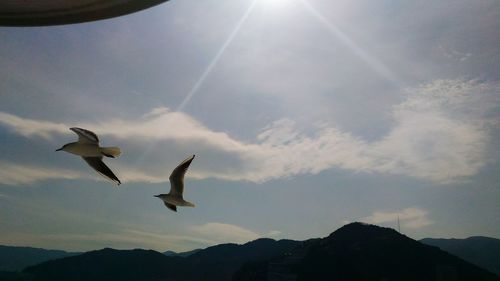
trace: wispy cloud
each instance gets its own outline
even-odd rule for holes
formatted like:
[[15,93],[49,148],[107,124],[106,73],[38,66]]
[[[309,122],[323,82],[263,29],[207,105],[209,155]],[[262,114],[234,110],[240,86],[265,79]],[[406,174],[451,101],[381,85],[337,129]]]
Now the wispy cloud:
[[152,249],[159,251],[172,250],[177,252],[191,250],[195,248],[202,248],[222,243],[244,243],[265,236],[239,226],[230,224],[210,222],[202,225],[192,225],[187,227],[188,234],[179,234],[162,231],[139,230],[135,228],[121,228],[112,232],[70,233],[47,234],[41,235],[14,233],[5,233],[0,240],[0,243],[7,244],[12,244],[11,241],[15,241],[19,244],[51,248],[54,243],[69,250],[78,251],[85,251],[108,247],[119,249],[141,248]]
[[14,185],[31,184],[35,182],[54,179],[77,179],[90,178],[86,175],[75,171],[59,168],[47,168],[36,166],[21,165],[17,164],[8,163],[0,161],[0,184]]
[[[244,142],[231,137],[228,133],[213,131],[185,113],[172,111],[167,108],[157,108],[146,114],[139,120],[108,120],[97,124],[83,123],[78,126],[90,129],[103,136],[114,139],[124,148],[125,159],[130,154],[128,163],[117,161],[115,166],[126,181],[157,182],[168,181],[168,168],[173,168],[181,159],[172,159],[171,152],[197,153],[204,156],[197,159],[188,176],[201,179],[211,177],[226,180],[244,180],[256,182],[308,173],[315,174],[331,168],[338,168],[359,172],[374,172],[404,175],[440,183],[449,183],[476,174],[489,160],[487,151],[491,142],[491,130],[498,127],[497,116],[491,116],[491,109],[498,105],[499,85],[460,80],[439,80],[432,83],[408,90],[406,101],[394,107],[392,113],[394,124],[386,136],[378,140],[369,142],[332,126],[324,126],[311,135],[299,131],[293,120],[286,119],[278,120],[262,130],[253,142]],[[7,113],[0,113],[0,122],[18,134],[28,137],[40,136],[48,139],[53,134],[68,134],[70,125],[21,118]],[[57,174],[45,171],[26,182],[49,178],[57,178]],[[16,182],[3,173],[4,182]],[[139,162],[131,159],[143,159],[148,152],[148,161]],[[79,177],[70,173],[64,177]]]
[[395,228],[398,218],[398,216],[402,226],[414,229],[423,227],[434,223],[428,216],[428,212],[420,208],[413,207],[397,211],[391,212],[379,211],[373,212],[370,216],[360,219],[362,221],[368,223],[375,224],[392,223]]
[[76,233],[41,234],[18,233],[7,233],[0,239],[0,243],[5,244],[27,245],[31,246],[53,248],[54,243],[67,250],[74,251],[83,251],[94,250],[106,247],[118,249],[130,249],[134,248],[153,249],[159,251],[171,250],[178,251],[184,251],[199,247],[210,245],[210,241],[182,235],[175,235],[159,232],[149,232],[131,229],[123,229],[114,232]]
[[230,224],[213,222],[195,226],[190,227],[191,232],[198,236],[204,237],[211,240],[212,244],[221,243],[244,243],[249,241],[254,240],[262,236],[262,235],[242,227]]
[[55,133],[67,133],[68,127],[63,124],[59,124],[51,122],[29,119],[21,118],[11,114],[0,112],[0,122],[6,125],[17,133],[26,137],[39,136],[47,139],[51,139],[51,136]]

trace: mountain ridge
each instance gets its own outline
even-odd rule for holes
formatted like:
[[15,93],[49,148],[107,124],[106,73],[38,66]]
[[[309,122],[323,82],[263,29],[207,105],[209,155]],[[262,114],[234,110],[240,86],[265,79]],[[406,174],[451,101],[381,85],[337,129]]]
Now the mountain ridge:
[[23,269],[28,266],[50,260],[81,254],[80,252],[69,252],[61,250],[56,250],[22,246],[16,246],[0,245],[0,271],[18,271]]
[[[131,280],[154,281],[165,280],[180,281],[203,280],[239,281],[247,280],[383,280],[444,280],[468,280],[454,278],[461,275],[476,280],[500,281],[495,275],[439,249],[438,247],[426,245],[399,233],[393,229],[359,223],[351,223],[340,228],[323,238],[315,238],[303,241],[297,241],[284,239],[278,240],[263,238],[241,244],[225,243],[201,249],[184,257],[177,255],[170,256],[151,250],[136,249],[130,250],[118,250],[107,248],[91,251],[78,255],[44,262],[28,267],[18,276],[7,273],[0,274],[11,278],[6,280],[54,281],[65,280],[82,281],[93,280],[122,281]],[[400,279],[403,272],[412,272],[416,279]],[[329,275],[331,279],[323,279]],[[353,277],[352,272],[358,272]]]
[[428,245],[439,247],[441,249],[488,270],[500,276],[500,239],[481,236],[474,236],[463,239],[451,238],[450,239],[442,238],[424,238],[419,241]]

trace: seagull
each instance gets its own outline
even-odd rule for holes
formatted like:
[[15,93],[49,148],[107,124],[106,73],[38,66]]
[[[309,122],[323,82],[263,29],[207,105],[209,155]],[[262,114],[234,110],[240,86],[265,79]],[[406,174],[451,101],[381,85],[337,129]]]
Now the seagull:
[[193,155],[186,159],[182,162],[174,169],[169,178],[171,186],[170,192],[167,194],[154,195],[163,201],[166,207],[173,211],[177,212],[177,206],[183,206],[196,207],[193,203],[183,200],[184,180],[184,176],[195,155]]
[[55,151],[65,151],[82,157],[87,163],[89,165],[101,175],[113,181],[119,185],[122,183],[111,170],[106,166],[102,160],[103,156],[113,158],[118,157],[121,153],[120,147],[99,147],[99,140],[96,134],[88,130],[75,127],[69,129],[78,135],[78,141],[66,144]]

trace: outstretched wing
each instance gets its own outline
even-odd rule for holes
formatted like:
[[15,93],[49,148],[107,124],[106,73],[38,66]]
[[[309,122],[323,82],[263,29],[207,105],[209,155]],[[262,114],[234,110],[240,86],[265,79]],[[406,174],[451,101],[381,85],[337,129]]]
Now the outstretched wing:
[[88,130],[80,128],[74,127],[70,128],[70,130],[71,130],[77,134],[79,138],[78,142],[81,143],[99,144],[99,140],[96,134]]
[[164,202],[165,206],[171,210],[175,212],[177,212],[177,207],[175,205],[167,203],[168,202]]
[[169,178],[171,185],[171,187],[170,194],[182,197],[184,186],[184,177],[186,172],[188,168],[195,156],[196,155],[192,155],[192,156],[186,159],[174,169]]
[[102,157],[82,157],[87,163],[90,166],[100,174],[105,177],[115,182],[120,186],[121,182],[116,176],[105,164],[102,160]]

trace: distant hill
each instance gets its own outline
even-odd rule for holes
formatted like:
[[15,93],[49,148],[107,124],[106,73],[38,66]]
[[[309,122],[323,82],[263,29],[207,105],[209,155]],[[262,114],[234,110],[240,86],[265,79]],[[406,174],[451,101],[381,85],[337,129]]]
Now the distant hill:
[[419,241],[425,244],[435,246],[441,249],[459,257],[465,260],[489,270],[494,273],[500,276],[500,239],[476,236],[477,237],[471,237],[464,239],[438,239],[426,238]]
[[170,257],[158,252],[150,250],[122,250],[106,249],[88,252],[80,255],[46,262],[26,268],[23,272],[33,276],[35,281],[90,281],[101,280],[112,281],[116,280],[125,281],[151,281],[168,280],[181,281],[215,280],[219,281],[230,280],[234,272],[240,268],[244,262],[256,260],[266,260],[291,250],[302,242],[286,240],[259,239],[242,245],[232,244],[224,244],[210,247],[184,258],[178,256]]
[[57,250],[48,250],[36,248],[27,247],[7,246],[0,246],[0,271],[20,271],[28,266],[37,264],[46,261],[76,255],[81,253],[73,253]]
[[178,253],[173,251],[167,251],[163,252],[164,255],[174,257],[172,256],[187,257],[201,250],[202,249],[194,249],[194,250],[183,252]]
[[191,280],[231,280],[232,276],[245,262],[265,260],[281,255],[292,250],[304,242],[289,240],[282,240],[276,241],[272,239],[262,238],[242,245],[232,244],[223,244],[207,248],[196,253],[188,257],[191,270],[189,271]]
[[353,281],[384,280],[427,281],[440,280],[461,281],[500,280],[497,276],[489,272],[439,249],[431,246],[426,245],[400,234],[392,229],[358,223],[352,223],[341,228],[334,232],[328,237],[314,241],[278,258],[272,259],[266,262],[254,263],[246,263],[233,277],[233,281],[294,280],[300,281],[305,280],[349,280]]
[[3,275],[9,281],[103,281],[201,281],[205,280],[224,281],[270,281],[339,280],[362,281],[374,280],[399,281],[463,281],[500,281],[500,278],[489,272],[433,246],[426,245],[400,234],[392,229],[358,223],[352,223],[341,228],[324,238],[304,241],[260,239],[242,245],[234,244],[223,244],[206,248],[183,257],[176,253],[172,256],[150,250],[116,250],[107,248],[78,255],[44,262],[40,264],[28,267],[21,273],[0,272],[0,281]]
[[35,276],[34,280],[45,280],[49,281],[66,280],[78,281],[89,280],[136,280],[151,281],[162,280],[167,277],[177,277],[177,266],[182,258],[168,257],[158,252],[150,250],[116,250],[107,248],[102,250],[92,251],[80,255],[46,262],[26,268],[24,272]]
[[34,277],[29,274],[20,272],[16,272],[0,271],[0,280],[3,281],[32,281]]

